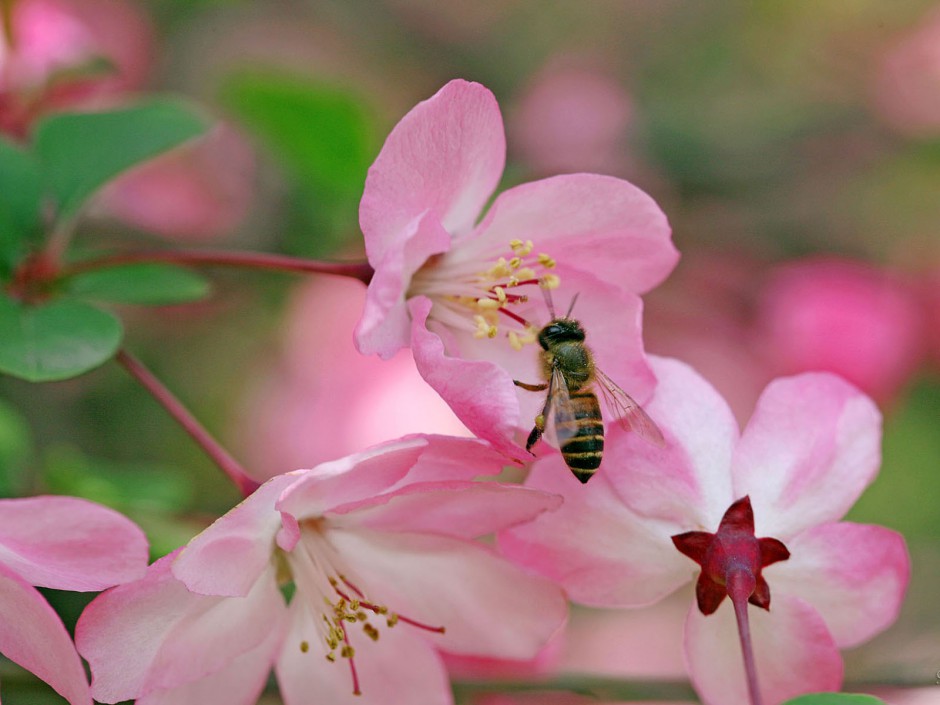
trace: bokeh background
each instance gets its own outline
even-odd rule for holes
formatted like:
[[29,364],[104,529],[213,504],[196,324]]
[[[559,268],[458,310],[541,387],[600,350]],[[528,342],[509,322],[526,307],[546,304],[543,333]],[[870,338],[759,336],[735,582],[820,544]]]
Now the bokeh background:
[[[242,248],[325,258],[358,258],[363,252],[356,213],[365,173],[390,128],[408,109],[455,76],[480,81],[496,92],[506,121],[509,153],[504,186],[562,172],[597,171],[627,178],[654,196],[669,217],[683,259],[668,282],[646,298],[645,333],[648,351],[690,361],[725,394],[744,423],[762,387],[775,376],[811,369],[839,371],[874,397],[886,415],[883,472],[849,516],[903,531],[915,562],[909,598],[895,627],[847,657],[847,679],[860,687],[920,685],[920,694],[889,695],[889,702],[940,703],[940,378],[940,6],[935,0],[777,2],[745,0],[499,0],[151,0],[17,0],[3,3],[16,42],[0,41],[0,131],[24,140],[35,117],[57,110],[119,103],[147,91],[188,96],[218,119],[209,136],[131,172],[100,194],[80,225],[77,245],[87,249],[154,246]],[[406,353],[387,363],[357,357],[350,336],[364,297],[361,284],[329,278],[213,270],[214,295],[199,304],[153,309],[122,308],[130,349],[143,358],[259,478],[316,463],[410,431],[462,432],[461,426],[421,381]],[[125,511],[148,531],[155,556],[173,550],[239,499],[235,491],[153,401],[113,363],[70,382],[38,385],[0,378],[0,491],[5,497],[48,492],[87,496]],[[611,701],[629,692],[615,686],[620,677],[681,679],[680,631],[685,598],[639,613],[577,612],[569,633],[536,664],[516,672],[454,664],[460,677],[550,678],[553,671],[604,676]],[[7,663],[0,663],[5,702],[56,702],[55,696]],[[49,592],[69,624],[85,602]],[[459,693],[473,702],[546,702],[483,695],[469,686]]]

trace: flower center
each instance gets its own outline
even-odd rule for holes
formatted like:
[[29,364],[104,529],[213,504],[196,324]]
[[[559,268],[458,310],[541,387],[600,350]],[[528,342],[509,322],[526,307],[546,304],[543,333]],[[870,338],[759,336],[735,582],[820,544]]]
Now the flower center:
[[480,270],[480,260],[475,258],[458,261],[446,255],[434,263],[423,267],[414,275],[409,295],[421,294],[429,296],[433,302],[432,316],[451,327],[469,331],[477,338],[486,339],[506,338],[513,349],[520,350],[526,345],[537,342],[538,328],[525,319],[519,310],[529,302],[529,294],[516,291],[522,287],[536,286],[546,289],[558,288],[560,281],[558,275],[552,272],[556,265],[555,259],[543,252],[536,253],[534,242],[515,239],[509,242],[509,250],[484,263],[484,268]]
[[[432,626],[403,615],[372,599],[349,577],[350,573],[342,564],[340,556],[315,521],[302,523],[301,537],[293,551],[284,555],[289,573],[296,587],[295,599],[302,599],[313,614],[326,659],[331,662],[346,660],[349,665],[354,695],[362,694],[356,664],[356,649],[353,642],[358,639],[353,629],[358,626],[364,636],[374,643],[379,641],[382,628],[393,628],[399,624],[406,624],[425,631],[444,634],[444,626]],[[310,643],[304,639],[299,645],[301,652],[309,653]]]

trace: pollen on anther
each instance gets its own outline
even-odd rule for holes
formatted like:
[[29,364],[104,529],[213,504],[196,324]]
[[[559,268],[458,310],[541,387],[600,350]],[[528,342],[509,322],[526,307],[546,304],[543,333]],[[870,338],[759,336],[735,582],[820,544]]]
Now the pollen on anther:
[[355,657],[355,651],[353,647],[347,644],[342,647],[340,654],[341,658],[351,659]]
[[386,622],[389,628],[393,627],[399,622],[399,617],[397,613],[392,613],[388,615]]
[[556,289],[560,284],[560,279],[557,275],[553,274],[546,274],[539,280],[539,284],[541,288],[546,289]]
[[553,269],[556,265],[556,261],[546,253],[540,253],[538,256],[538,262],[543,266],[548,269]]
[[306,640],[302,640],[304,641],[301,641],[299,647],[301,652],[306,654],[309,650],[309,644]]
[[371,624],[367,623],[363,625],[363,630],[366,635],[373,641],[378,641],[380,634],[378,630]]

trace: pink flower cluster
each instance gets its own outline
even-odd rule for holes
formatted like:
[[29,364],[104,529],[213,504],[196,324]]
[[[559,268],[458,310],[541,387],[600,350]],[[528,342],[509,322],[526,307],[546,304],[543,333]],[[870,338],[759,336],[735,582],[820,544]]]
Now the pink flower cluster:
[[[832,373],[810,373],[771,382],[743,432],[720,395],[691,368],[675,360],[646,357],[641,337],[642,294],[662,281],[678,261],[667,220],[653,199],[625,180],[590,174],[558,176],[510,188],[491,200],[506,160],[502,120],[494,95],[481,85],[456,79],[408,113],[393,130],[369,173],[359,215],[374,273],[354,337],[360,351],[388,358],[409,348],[419,373],[478,439],[413,434],[301,470],[276,475],[175,554],[116,577],[101,568],[94,589],[123,582],[92,601],[78,623],[75,643],[92,671],[91,695],[105,703],[134,699],[142,705],[255,703],[273,668],[285,703],[452,703],[444,656],[530,660],[565,625],[567,599],[587,605],[630,608],[653,604],[693,579],[697,597],[686,618],[684,641],[687,672],[704,701],[713,705],[745,704],[756,689],[770,705],[801,693],[841,687],[841,648],[854,646],[886,628],[895,619],[908,581],[909,561],[902,537],[887,529],[840,521],[877,472],[880,460],[880,415],[869,397]],[[601,466],[589,484],[581,484],[566,467],[573,461],[556,450],[566,426],[598,421],[560,413],[566,377],[556,371],[550,336],[539,334],[557,315],[542,296],[546,293],[582,325],[593,363],[578,339],[565,353],[605,373],[646,409],[665,439],[660,446],[613,422],[590,438],[604,444]],[[509,465],[528,467],[524,485],[494,481]],[[0,565],[19,571],[18,555],[0,533]],[[536,424],[547,425],[546,440],[524,449],[526,434]],[[93,541],[103,555],[118,555],[116,534]],[[17,572],[17,595],[39,580],[34,572]],[[548,377],[554,389],[532,392],[514,383],[535,385]],[[31,655],[22,661],[45,678],[44,666]],[[69,684],[85,684],[76,671]]]

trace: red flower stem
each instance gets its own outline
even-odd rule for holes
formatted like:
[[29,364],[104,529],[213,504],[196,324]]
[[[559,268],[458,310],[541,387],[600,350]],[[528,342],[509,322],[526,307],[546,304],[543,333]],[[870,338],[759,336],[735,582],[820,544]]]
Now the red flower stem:
[[184,405],[138,360],[126,350],[120,349],[115,358],[154,398],[203,450],[212,460],[235,484],[244,497],[249,495],[260,485],[250,478],[242,467],[200,423]]
[[351,277],[368,284],[375,272],[367,262],[335,262],[302,258],[269,253],[219,250],[147,250],[120,253],[75,263],[63,269],[63,276],[128,264],[160,262],[179,264],[231,267],[301,273],[320,273]]
[[756,579],[749,569],[732,569],[728,571],[726,587],[733,604],[737,623],[751,705],[763,705],[757,679],[757,673],[747,611],[748,601],[756,586]]

